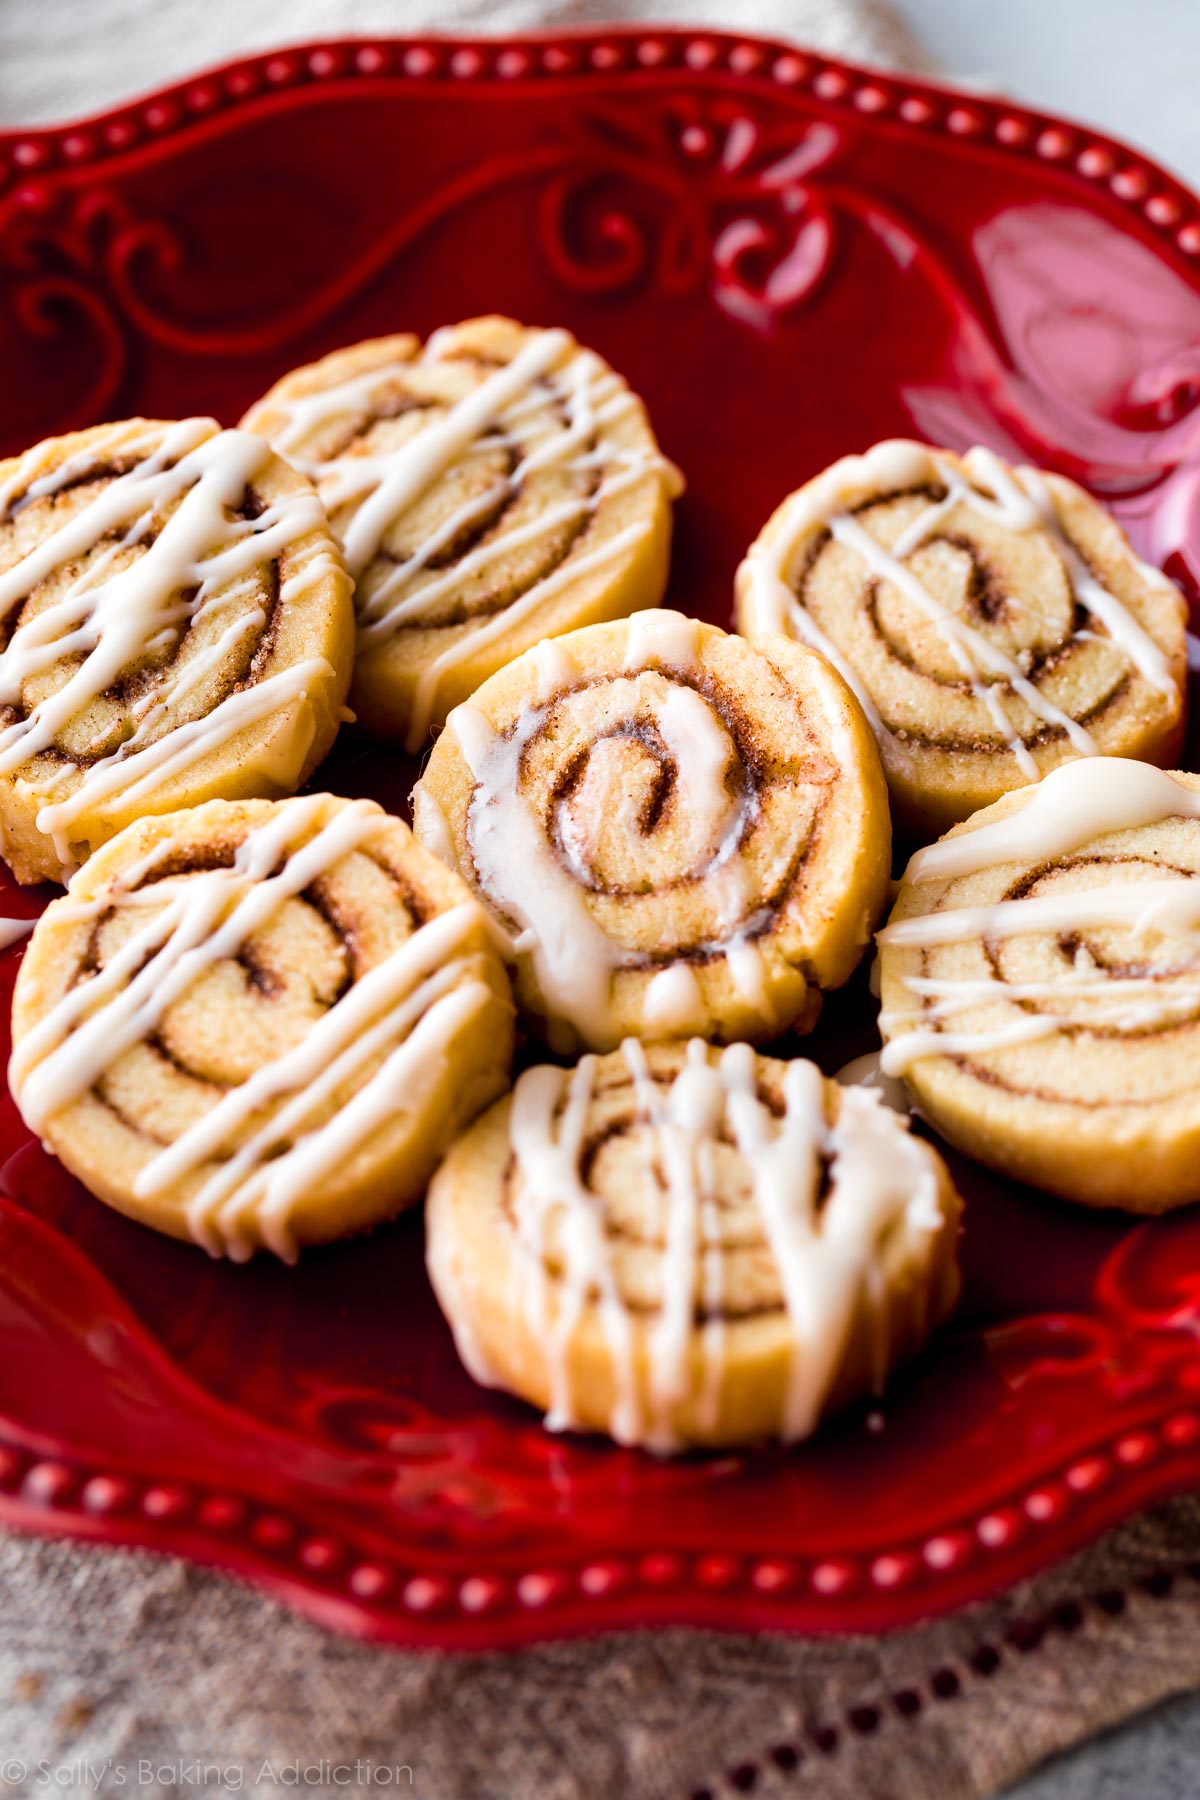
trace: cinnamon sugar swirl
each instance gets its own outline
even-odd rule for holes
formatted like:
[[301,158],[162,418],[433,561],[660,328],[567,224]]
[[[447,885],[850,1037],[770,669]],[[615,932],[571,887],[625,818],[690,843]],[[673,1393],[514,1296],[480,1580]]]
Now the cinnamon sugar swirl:
[[280,802],[219,802],[133,825],[95,854],[37,923],[15,989],[10,1089],[27,1124],[101,1200],[149,1226],[240,1261],[262,1246],[292,1261],[301,1246],[344,1236],[386,1219],[417,1198],[449,1142],[507,1083],[512,1044],[512,998],[483,913],[458,880],[376,805],[319,794]]
[[510,940],[518,1001],[555,1049],[610,1049],[628,1035],[762,1041],[814,1024],[823,991],[845,983],[861,955],[884,898],[891,856],[887,798],[875,745],[857,703],[826,660],[780,637],[756,646],[674,612],[654,610],[545,642],[493,677],[451,716],[413,796],[416,836],[460,871]]
[[97,846],[135,818],[220,796],[281,795],[295,790],[334,741],[350,677],[353,623],[347,576],[315,491],[257,437],[193,418],[176,424],[133,420],[48,441],[0,466],[0,850],[21,882],[63,878]]
[[1117,524],[1075,483],[1029,468],[1011,468],[984,448],[960,457],[915,442],[889,441],[837,463],[783,502],[751,548],[737,576],[739,628],[754,641],[782,631],[827,654],[851,684],[877,732],[898,824],[935,832],[1077,756],[1120,755],[1169,765],[1182,743],[1186,670],[1184,601],[1171,582],[1137,558]]
[[452,708],[509,660],[541,639],[658,603],[666,583],[672,500],[682,483],[660,454],[641,402],[601,359],[562,330],[533,329],[493,316],[440,330],[424,344],[409,334],[363,343],[286,376],[248,414],[245,423],[315,479],[357,584],[358,648],[352,703],[367,728],[419,751]]
[[880,945],[884,1072],[902,1075],[922,1113],[958,1148],[1009,1175],[1079,1202],[1153,1214],[1200,1198],[1200,775],[1167,772],[1128,759],[1067,763],[1035,788],[1007,796],[913,858]]
[[479,1382],[521,1395],[546,1412],[550,1427],[590,1429],[661,1451],[805,1437],[834,1409],[881,1386],[952,1306],[959,1286],[954,1252],[961,1204],[940,1158],[871,1092],[840,1089],[809,1062],[768,1060],[741,1044],[717,1052],[703,1043],[646,1046],[631,1040],[610,1056],[585,1058],[573,1069],[536,1067],[454,1147],[432,1184],[427,1209],[428,1269],[465,1364]]

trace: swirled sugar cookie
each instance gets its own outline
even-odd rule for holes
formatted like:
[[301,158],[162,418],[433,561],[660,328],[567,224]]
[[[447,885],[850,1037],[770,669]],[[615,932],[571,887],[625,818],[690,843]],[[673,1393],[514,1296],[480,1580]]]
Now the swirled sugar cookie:
[[961,1205],[942,1160],[871,1092],[839,1088],[809,1062],[771,1060],[740,1044],[718,1052],[703,1043],[643,1046],[631,1040],[610,1056],[585,1058],[573,1069],[535,1067],[456,1144],[433,1182],[427,1209],[427,1263],[465,1364],[480,1382],[518,1394],[547,1412],[552,1427],[592,1429],[659,1450],[804,1438],[837,1406],[880,1388],[951,1307],[959,1290],[955,1248]]
[[885,896],[891,857],[886,789],[872,735],[854,698],[827,660],[781,637],[757,646],[674,612],[653,610],[548,641],[498,673],[452,714],[413,796],[417,837],[459,870],[511,940],[518,1001],[555,1048],[611,1049],[627,1036],[765,1040],[813,1025],[825,990],[844,984],[863,952]]
[[660,455],[644,408],[619,375],[565,331],[532,328],[492,316],[439,330],[424,344],[409,334],[362,343],[284,377],[244,420],[316,481],[357,584],[358,644],[352,703],[367,728],[421,750],[452,708],[507,662],[543,638],[658,603],[666,583],[672,499],[682,485],[677,471]]
[[10,1088],[24,1120],[98,1198],[146,1225],[240,1261],[264,1246],[290,1262],[302,1246],[345,1236],[389,1218],[416,1199],[455,1134],[507,1086],[513,1034],[511,992],[482,911],[454,876],[376,805],[319,794],[278,802],[219,802],[132,825],[88,861],[35,927],[15,986]]
[[1009,1175],[1086,1204],[1154,1213],[1200,1199],[1200,775],[1167,772],[1131,760],[1108,759],[1064,764],[1036,787],[1009,795],[913,857],[880,945],[884,1071],[902,1076],[923,1114],[956,1147]]
[[133,819],[219,797],[276,796],[292,792],[320,762],[334,740],[352,669],[353,619],[348,579],[313,486],[274,455],[263,438],[192,418],[175,424],[133,419],[48,441],[0,465],[0,849],[21,882],[59,879]]
[[890,440],[835,464],[782,503],[747,554],[736,579],[738,627],[753,641],[784,632],[828,655],[853,688],[877,733],[898,825],[934,833],[1076,756],[1119,755],[1170,765],[1182,743],[1186,680],[1185,605],[1175,585],[1136,556],[1116,523],[1074,482],[1030,468],[1011,468],[989,451],[977,448],[962,458],[918,443]]

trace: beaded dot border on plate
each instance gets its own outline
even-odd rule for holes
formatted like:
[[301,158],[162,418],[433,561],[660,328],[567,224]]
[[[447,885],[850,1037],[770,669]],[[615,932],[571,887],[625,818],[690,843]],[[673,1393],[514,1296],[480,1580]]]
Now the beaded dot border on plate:
[[357,1606],[386,1631],[388,1623],[417,1626],[522,1619],[533,1629],[553,1629],[554,1615],[584,1609],[588,1628],[603,1626],[615,1600],[684,1593],[697,1598],[736,1597],[778,1606],[781,1618],[801,1604],[816,1612],[851,1600],[869,1603],[905,1589],[935,1587],[981,1559],[1018,1548],[1035,1549],[1037,1536],[1107,1490],[1111,1498],[1150,1465],[1193,1458],[1200,1447],[1200,1408],[1180,1407],[1159,1420],[1128,1428],[1110,1442],[1074,1456],[1030,1489],[960,1524],[879,1552],[802,1557],[661,1549],[561,1561],[516,1572],[506,1567],[453,1576],[362,1553],[348,1537],[315,1527],[300,1515],[224,1488],[211,1489],[98,1469],[67,1457],[40,1458],[15,1445],[0,1443],[0,1518],[26,1526],[48,1518],[89,1535],[127,1536],[136,1528],[136,1543],[162,1549],[194,1550],[200,1541],[214,1563],[252,1560],[258,1575],[300,1585],[311,1598]]
[[1142,155],[1092,131],[991,98],[968,96],[818,56],[766,39],[664,29],[650,33],[611,31],[600,36],[549,40],[405,40],[340,41],[275,52],[231,64],[94,121],[0,136],[0,197],[8,189],[13,203],[37,205],[37,180],[142,151],[200,122],[286,91],[364,80],[461,84],[647,75],[672,70],[704,77],[731,76],[779,92],[807,95],[827,107],[1032,160],[1102,190],[1189,259],[1200,260],[1200,199]]

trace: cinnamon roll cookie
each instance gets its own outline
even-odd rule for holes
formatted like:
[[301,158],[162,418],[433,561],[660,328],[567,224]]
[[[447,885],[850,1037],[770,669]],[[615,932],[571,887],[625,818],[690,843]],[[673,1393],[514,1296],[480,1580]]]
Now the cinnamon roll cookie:
[[460,871],[511,940],[518,1000],[556,1049],[612,1049],[626,1036],[764,1040],[813,1026],[824,990],[843,984],[861,956],[884,898],[891,857],[887,797],[875,744],[856,701],[826,660],[780,636],[757,646],[671,611],[653,610],[546,642],[495,676],[452,714],[413,796],[416,836]]
[[754,641],[782,631],[816,648],[835,662],[856,693],[878,736],[898,824],[936,832],[1076,756],[1119,755],[1170,765],[1182,742],[1186,678],[1185,605],[1174,585],[1136,556],[1116,523],[1073,482],[1029,468],[1010,468],[988,450],[976,448],[962,458],[918,443],[891,441],[837,463],[783,502],[751,548],[737,576],[738,627]]
[[961,1205],[941,1159],[871,1092],[839,1088],[809,1062],[768,1060],[741,1044],[716,1052],[702,1042],[644,1047],[631,1039],[615,1054],[585,1058],[572,1070],[536,1067],[454,1147],[431,1186],[427,1212],[428,1263],[433,1283],[467,1367],[479,1382],[518,1394],[547,1412],[550,1427],[604,1430],[619,1441],[664,1450],[804,1438],[833,1409],[882,1386],[953,1304],[959,1286],[954,1253]]
[[904,1078],[921,1111],[952,1144],[1002,1172],[1076,1201],[1152,1214],[1200,1198],[1200,778],[1125,760],[1075,762],[1051,772],[1038,787],[1006,796],[912,859],[888,927],[880,934],[883,1068]]
[[373,803],[317,795],[282,801],[221,802],[132,825],[92,857],[37,923],[15,987],[10,1088],[26,1123],[101,1200],[149,1226],[241,1261],[262,1245],[291,1261],[301,1246],[348,1235],[390,1217],[416,1198],[449,1142],[507,1083],[512,1044],[512,998],[483,913],[458,880]]
[[424,344],[409,334],[363,343],[286,376],[248,414],[245,423],[316,480],[357,585],[358,657],[351,703],[368,728],[419,751],[450,709],[514,656],[546,637],[658,603],[666,583],[673,498],[682,483],[660,454],[643,407],[617,374],[563,330],[534,329],[494,316],[439,330]]
[[276,796],[292,792],[322,759],[336,734],[352,668],[353,620],[348,579],[313,486],[276,457],[262,438],[194,418],[176,424],[133,420],[53,439],[0,466],[0,851],[22,883],[60,878],[134,818],[196,804],[210,797]]

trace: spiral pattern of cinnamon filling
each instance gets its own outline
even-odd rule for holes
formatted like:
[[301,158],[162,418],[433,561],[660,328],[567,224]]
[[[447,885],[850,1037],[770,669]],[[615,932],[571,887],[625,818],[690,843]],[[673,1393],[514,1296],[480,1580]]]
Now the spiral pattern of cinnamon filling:
[[240,1261],[262,1245],[291,1261],[300,1246],[350,1234],[390,1217],[416,1198],[451,1138],[506,1086],[512,1047],[512,997],[484,915],[457,879],[373,803],[317,795],[280,802],[221,802],[133,825],[94,855],[38,922],[21,968],[14,997],[11,1090],[26,1122],[100,1199],[144,1223]]
[[898,823],[938,831],[1076,755],[1122,755],[1169,765],[1182,743],[1186,675],[1185,606],[1175,587],[1136,556],[1117,524],[1075,483],[1028,468],[1012,469],[981,448],[964,457],[897,440],[838,463],[784,501],[750,550],[737,577],[739,627],[752,640],[785,631],[832,658],[855,689],[877,732]]
[[1154,1212],[1200,1198],[1200,777],[1122,761],[1065,765],[1035,789],[1004,798],[913,859],[887,928],[880,935],[884,1068],[903,1076],[923,1114],[957,1147],[1003,1172],[1083,1203]]
[[959,1202],[941,1159],[872,1094],[826,1081],[813,1063],[772,1061],[739,1044],[717,1053],[702,1042],[644,1047],[631,1039],[613,1055],[586,1058],[572,1070],[536,1067],[456,1145],[431,1186],[427,1215],[428,1268],[464,1361],[476,1379],[532,1400],[556,1427],[604,1430],[620,1441],[665,1450],[806,1437],[832,1409],[882,1385],[954,1302]]
[[760,648],[673,612],[655,610],[548,642],[499,673],[453,714],[413,795],[416,836],[460,871],[512,940],[517,999],[555,1048],[612,1049],[625,1035],[764,1041],[814,1023],[823,991],[845,982],[862,954],[887,888],[890,848],[886,794],[873,739],[851,694],[823,658],[781,639]]
[[21,882],[58,879],[134,818],[222,797],[288,794],[306,778],[332,744],[350,679],[353,620],[348,580],[313,486],[274,456],[264,440],[198,418],[175,424],[134,420],[49,441],[0,466],[0,849]]
[[287,376],[247,413],[246,422],[315,479],[357,585],[358,655],[351,703],[369,729],[419,750],[450,709],[514,656],[548,636],[656,604],[665,587],[671,527],[670,500],[680,489],[678,473],[660,456],[643,407],[617,374],[564,331],[533,329],[494,316],[442,329],[423,346],[414,336],[398,336],[362,343]]

